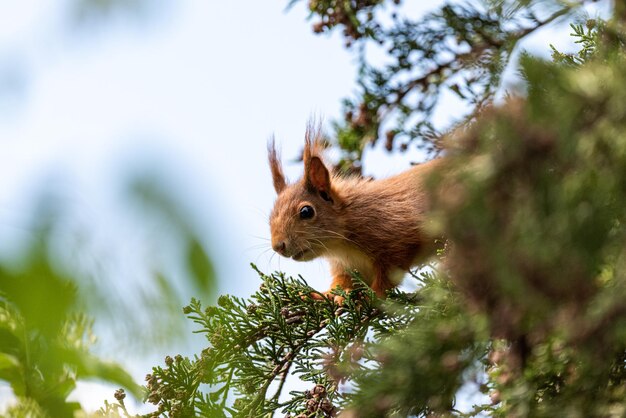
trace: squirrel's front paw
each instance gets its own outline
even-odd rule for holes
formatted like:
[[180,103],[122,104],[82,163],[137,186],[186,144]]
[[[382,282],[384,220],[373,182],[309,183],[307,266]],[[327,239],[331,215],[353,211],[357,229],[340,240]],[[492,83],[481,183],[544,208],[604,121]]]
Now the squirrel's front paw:
[[308,297],[315,300],[320,301],[328,300],[332,301],[336,304],[341,306],[345,299],[343,296],[337,295],[333,293],[329,289],[329,291],[322,293],[316,292],[312,292],[307,295],[303,294],[301,296],[302,299],[306,299]]
[[[311,295],[313,299],[319,300],[323,300],[325,299],[333,301],[336,304],[340,306],[344,304],[343,303],[346,297],[333,293],[332,289],[327,291],[322,294],[324,295],[322,295],[318,293],[312,293]],[[343,289],[346,293],[350,291],[352,289]]]

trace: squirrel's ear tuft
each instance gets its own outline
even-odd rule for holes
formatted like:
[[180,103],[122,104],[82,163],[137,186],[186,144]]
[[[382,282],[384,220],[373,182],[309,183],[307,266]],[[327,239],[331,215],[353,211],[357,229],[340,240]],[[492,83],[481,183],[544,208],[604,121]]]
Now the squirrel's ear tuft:
[[305,138],[305,145],[303,154],[304,170],[304,178],[306,187],[319,194],[326,200],[332,202],[331,193],[330,175],[329,171],[323,162],[321,157],[323,152],[324,147],[322,137],[321,122],[310,121],[307,127]]
[[286,188],[287,184],[283,171],[279,156],[276,150],[275,145],[275,140],[273,136],[268,142],[268,158],[273,180],[273,183],[276,193],[279,194]]
[[324,196],[330,196],[331,188],[329,172],[320,158],[316,156],[310,158],[306,174],[306,185]]
[[317,123],[312,119],[307,125],[305,136],[305,144],[302,157],[305,167],[307,167],[312,157],[321,155],[324,147],[323,143],[322,134],[321,122]]

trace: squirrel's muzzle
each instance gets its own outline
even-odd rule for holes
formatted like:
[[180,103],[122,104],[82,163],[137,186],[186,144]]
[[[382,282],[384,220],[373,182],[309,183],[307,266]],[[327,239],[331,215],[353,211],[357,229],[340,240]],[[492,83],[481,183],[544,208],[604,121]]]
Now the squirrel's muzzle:
[[288,256],[286,254],[286,245],[284,241],[277,241],[272,244],[272,249],[273,247],[274,251],[284,256]]

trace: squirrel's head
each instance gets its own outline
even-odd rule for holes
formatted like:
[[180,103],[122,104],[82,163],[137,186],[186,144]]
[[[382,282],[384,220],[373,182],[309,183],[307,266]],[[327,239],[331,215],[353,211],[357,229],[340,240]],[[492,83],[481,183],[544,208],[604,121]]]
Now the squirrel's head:
[[344,236],[340,213],[341,209],[340,198],[332,186],[332,177],[321,157],[321,144],[318,138],[318,131],[309,125],[307,130],[303,155],[304,169],[303,177],[296,183],[288,184],[272,139],[268,145],[268,156],[277,198],[270,217],[271,239],[273,249],[280,254],[298,261],[308,261],[325,254],[336,243],[342,240]]

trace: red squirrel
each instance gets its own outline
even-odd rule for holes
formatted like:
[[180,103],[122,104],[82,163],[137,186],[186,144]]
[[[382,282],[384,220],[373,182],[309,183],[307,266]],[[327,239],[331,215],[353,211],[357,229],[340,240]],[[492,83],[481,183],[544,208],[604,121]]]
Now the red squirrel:
[[303,156],[304,174],[300,180],[291,184],[287,183],[273,139],[268,143],[268,157],[277,198],[270,216],[271,240],[272,248],[281,255],[297,261],[309,261],[321,256],[329,262],[332,275],[331,290],[338,286],[349,292],[353,287],[351,271],[358,271],[363,279],[380,297],[384,297],[387,290],[397,286],[406,272],[413,266],[425,261],[436,249],[435,238],[428,235],[425,227],[428,205],[428,200],[424,180],[433,169],[439,165],[441,158],[415,166],[397,175],[379,180],[371,180],[358,177],[343,177],[330,171],[323,161],[319,131],[310,125],[306,132]]

